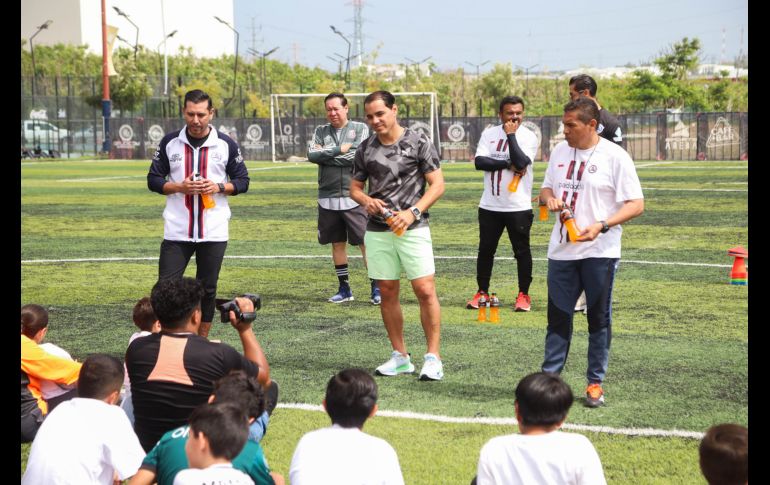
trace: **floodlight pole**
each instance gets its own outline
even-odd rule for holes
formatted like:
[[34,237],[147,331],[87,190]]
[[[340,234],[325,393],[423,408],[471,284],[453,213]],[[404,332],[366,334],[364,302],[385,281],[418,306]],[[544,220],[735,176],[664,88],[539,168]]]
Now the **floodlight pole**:
[[36,71],[36,66],[35,61],[33,40],[35,36],[39,34],[42,30],[47,29],[52,22],[52,20],[47,20],[46,22],[38,27],[36,32],[29,38],[30,44],[32,67],[33,72],[32,75],[32,109],[35,109],[35,105],[34,101],[35,97]]
[[529,70],[534,68],[538,66],[540,64],[535,64],[525,68],[526,67],[518,66],[520,65],[515,65],[520,69],[525,70],[525,86],[524,95],[526,96],[528,93],[528,76]]
[[229,28],[235,33],[236,37],[235,61],[234,66],[234,70],[233,89],[232,96],[231,100],[234,100],[235,96],[236,83],[237,75],[238,55],[239,45],[239,34],[237,30],[232,27],[229,23],[223,20],[217,16],[213,16],[217,21],[225,25]]
[[266,76],[266,64],[265,60],[267,56],[268,56],[277,50],[280,46],[277,46],[272,49],[268,51],[264,52],[257,51],[253,49],[249,48],[248,51],[254,55],[260,56],[261,60],[261,71],[260,90],[260,94],[263,98],[265,94],[265,89],[267,81]]
[[346,62],[346,89],[350,90],[350,58],[351,44],[349,40],[338,30],[332,25],[330,25],[331,30],[336,34],[343,38],[348,45],[348,52]]
[[128,15],[117,7],[113,6],[113,8],[117,13],[118,15],[123,17],[136,28],[136,37],[134,45],[134,61],[136,65],[136,63],[138,44],[138,40],[139,30],[138,26],[130,19]]

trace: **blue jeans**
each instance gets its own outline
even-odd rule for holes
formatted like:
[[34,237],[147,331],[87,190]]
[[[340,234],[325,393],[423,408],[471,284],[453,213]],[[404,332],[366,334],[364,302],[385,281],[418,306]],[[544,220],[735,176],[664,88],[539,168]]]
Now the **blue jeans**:
[[588,361],[586,376],[589,383],[601,383],[606,375],[611,337],[612,293],[615,273],[619,262],[619,258],[588,258],[580,260],[557,260],[549,259],[547,280],[548,290],[548,322],[542,371],[560,373],[564,367],[569,351],[573,329],[574,308],[581,291],[585,290],[586,295],[589,338],[587,357]]

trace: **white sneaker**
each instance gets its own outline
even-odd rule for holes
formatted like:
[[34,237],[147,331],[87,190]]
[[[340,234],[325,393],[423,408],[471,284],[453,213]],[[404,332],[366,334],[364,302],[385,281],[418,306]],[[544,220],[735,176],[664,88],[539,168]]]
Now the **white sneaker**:
[[581,311],[585,313],[587,309],[585,291],[583,291],[579,297],[576,303],[574,310],[577,311]]
[[441,360],[435,355],[431,353],[424,354],[424,363],[419,378],[421,380],[441,380],[443,377],[443,365]]
[[392,353],[391,357],[387,362],[376,368],[375,374],[385,376],[394,376],[403,373],[414,373],[415,368],[410,359],[410,354],[403,355],[395,349]]

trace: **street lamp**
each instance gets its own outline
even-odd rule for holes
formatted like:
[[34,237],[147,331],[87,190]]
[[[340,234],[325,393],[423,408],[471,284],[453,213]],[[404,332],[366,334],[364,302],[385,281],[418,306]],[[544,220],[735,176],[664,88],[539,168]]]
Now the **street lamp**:
[[31,56],[33,73],[32,78],[32,99],[33,109],[35,108],[34,105],[35,89],[36,69],[34,51],[33,38],[37,35],[43,30],[48,28],[52,22],[52,20],[47,20],[46,22],[38,27],[36,32],[31,36],[29,40],[30,42]]
[[327,55],[326,57],[336,63],[338,63],[338,74],[341,74],[342,72],[342,60],[344,60],[344,58],[338,58],[332,57]]
[[160,61],[160,54],[159,49],[162,44],[164,47],[164,52],[163,56],[164,62],[164,95],[168,94],[167,93],[168,83],[168,72],[167,53],[166,44],[167,40],[175,35],[179,30],[174,30],[166,36],[158,45],[156,49],[158,53],[159,59]]
[[217,16],[213,16],[217,21],[225,25],[229,28],[235,33],[236,37],[235,61],[234,68],[233,91],[231,100],[235,99],[235,92],[237,73],[238,57],[239,39],[239,35],[238,31],[233,28],[229,23],[223,20]]
[[490,62],[490,60],[488,60],[480,64],[475,64],[468,61],[465,61],[465,63],[476,67],[477,73],[477,80],[480,76],[480,67]]
[[138,45],[138,41],[139,29],[137,25],[130,19],[128,15],[117,7],[113,6],[113,8],[117,13],[118,15],[123,17],[136,28],[136,37],[134,45],[134,61],[136,64],[136,60]]
[[330,27],[334,33],[338,35],[343,38],[348,45],[348,52],[346,66],[346,89],[350,89],[350,56],[351,44],[349,40],[338,30],[331,24]]
[[525,68],[521,66],[517,65],[515,66],[522,70],[525,70],[525,88],[524,95],[526,96],[528,93],[528,76],[529,70],[534,68],[538,66],[540,64],[535,64]]
[[268,51],[264,52],[260,52],[250,48],[248,49],[251,54],[261,56],[261,74],[260,93],[263,98],[265,94],[266,77],[265,58],[274,52],[280,47],[277,46],[272,49]]

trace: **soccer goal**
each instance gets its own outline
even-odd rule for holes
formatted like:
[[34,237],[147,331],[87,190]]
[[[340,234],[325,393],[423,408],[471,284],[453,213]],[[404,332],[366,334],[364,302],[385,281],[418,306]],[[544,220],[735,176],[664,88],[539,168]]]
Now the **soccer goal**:
[[[312,139],[312,134],[317,126],[327,122],[322,107],[322,100],[328,93],[293,93],[289,94],[270,94],[271,149],[273,162],[286,161],[291,155],[305,157],[307,149],[307,142]],[[422,132],[434,143],[439,154],[441,146],[440,133],[438,127],[438,110],[436,92],[394,92],[399,110],[399,120],[401,124]],[[292,102],[301,103],[307,99],[313,99],[318,102],[317,98],[321,98],[321,107],[317,117],[304,117],[300,107],[300,115],[297,116],[295,107],[289,107]],[[419,113],[410,113],[408,109],[403,109],[410,105],[409,98],[415,99],[414,104],[422,105],[424,109]],[[351,104],[355,99],[366,97],[370,93],[344,93]],[[348,115],[349,119],[365,121],[362,110],[357,114],[351,110]]]

